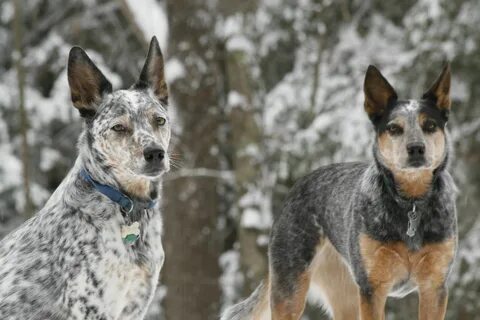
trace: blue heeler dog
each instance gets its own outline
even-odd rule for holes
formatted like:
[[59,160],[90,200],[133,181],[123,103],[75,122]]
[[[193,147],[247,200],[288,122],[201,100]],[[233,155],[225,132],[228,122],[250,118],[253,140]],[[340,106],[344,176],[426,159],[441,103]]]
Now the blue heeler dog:
[[75,47],[69,52],[68,77],[73,104],[79,111],[84,121],[84,128],[79,139],[79,155],[73,168],[41,211],[0,242],[0,319],[8,320],[83,319],[142,319],[154,294],[165,255],[161,244],[162,222],[158,201],[160,177],[169,169],[168,147],[170,136],[170,125],[166,111],[168,96],[164,75],[164,63],[157,40],[153,37],[144,67],[137,83],[127,90],[113,91],[110,83],[81,48]]
[[448,64],[429,90],[418,100],[400,100],[392,87],[376,68],[371,65],[367,70],[364,84],[365,110],[374,126],[376,134],[373,150],[374,161],[370,163],[340,163],[319,168],[296,183],[289,195],[281,213],[273,224],[269,250],[269,276],[249,298],[226,311],[223,320],[269,319],[300,319],[304,309],[306,295],[311,283],[320,288],[325,306],[334,320],[385,320],[384,308],[388,296],[402,297],[414,291],[419,292],[419,320],[444,320],[448,296],[446,283],[455,255],[457,243],[456,208],[455,204],[456,188],[447,168],[449,153],[448,133],[446,127],[450,109],[450,69]]

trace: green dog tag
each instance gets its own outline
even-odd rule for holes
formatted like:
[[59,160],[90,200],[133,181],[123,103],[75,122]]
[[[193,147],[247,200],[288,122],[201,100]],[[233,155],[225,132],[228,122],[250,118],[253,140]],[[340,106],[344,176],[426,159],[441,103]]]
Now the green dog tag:
[[135,242],[139,237],[139,235],[133,234],[130,234],[126,235],[123,239],[126,244],[130,245],[135,243]]
[[140,226],[138,222],[135,222],[130,225],[126,226],[122,226],[121,231],[121,235],[123,240],[126,244],[130,245],[134,244],[139,237],[140,233]]

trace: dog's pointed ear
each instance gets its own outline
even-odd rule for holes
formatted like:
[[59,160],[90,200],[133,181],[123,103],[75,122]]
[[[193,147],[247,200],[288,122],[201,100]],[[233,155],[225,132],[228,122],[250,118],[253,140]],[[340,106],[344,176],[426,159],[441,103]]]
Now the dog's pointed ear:
[[451,78],[450,64],[448,62],[444,67],[439,77],[435,81],[431,87],[423,94],[422,98],[427,99],[433,101],[438,108],[443,111],[449,112],[451,104],[450,94]]
[[89,117],[95,114],[96,109],[104,94],[112,92],[112,85],[90,59],[83,49],[79,47],[73,47],[70,51],[68,62],[68,79],[73,105],[79,110],[81,117]]
[[397,99],[397,95],[394,89],[375,66],[370,65],[367,70],[364,82],[364,92],[365,98],[364,107],[370,119],[374,122],[382,116],[386,110],[386,109],[389,104]]
[[156,96],[162,103],[167,104],[168,102],[168,90],[167,85],[165,80],[164,67],[164,61],[162,53],[160,49],[159,44],[156,37],[154,36],[151,41],[148,53],[146,59],[145,63],[142,70],[138,81],[134,86],[135,88],[140,89],[151,88]]

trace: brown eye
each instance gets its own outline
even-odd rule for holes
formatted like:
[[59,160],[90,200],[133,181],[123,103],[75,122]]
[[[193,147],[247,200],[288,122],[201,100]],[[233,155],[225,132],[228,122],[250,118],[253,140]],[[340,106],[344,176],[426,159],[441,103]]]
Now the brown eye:
[[128,129],[124,126],[120,124],[118,124],[114,126],[110,129],[117,132],[126,132],[127,130]]
[[158,117],[155,119],[157,126],[164,126],[166,122],[166,119],[162,117]]
[[435,122],[433,121],[426,121],[423,127],[423,130],[428,133],[433,133],[437,128],[437,126]]
[[394,136],[403,134],[403,128],[396,124],[391,124],[387,125],[387,128],[386,128],[389,133]]

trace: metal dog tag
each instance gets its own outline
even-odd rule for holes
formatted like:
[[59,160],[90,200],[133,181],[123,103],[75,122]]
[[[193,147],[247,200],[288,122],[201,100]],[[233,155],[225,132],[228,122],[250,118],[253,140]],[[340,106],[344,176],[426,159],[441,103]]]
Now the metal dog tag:
[[412,210],[409,212],[408,213],[408,226],[406,234],[410,237],[413,237],[415,234],[419,224],[420,220],[420,216],[417,211],[416,213],[416,207],[414,203]]

